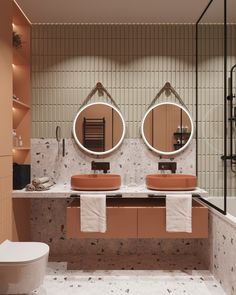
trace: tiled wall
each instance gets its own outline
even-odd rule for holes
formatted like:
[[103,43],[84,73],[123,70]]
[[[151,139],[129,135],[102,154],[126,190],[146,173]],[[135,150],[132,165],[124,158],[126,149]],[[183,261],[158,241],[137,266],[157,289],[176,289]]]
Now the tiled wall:
[[[228,35],[229,39],[228,50],[228,58],[227,62],[228,62],[227,66],[228,70],[228,78],[229,76],[229,72],[232,66],[236,64],[236,25],[234,24],[235,25],[228,26]],[[232,171],[229,164],[228,167],[228,173],[227,177],[228,183],[228,187],[227,192],[228,196],[236,196],[236,168],[234,164]],[[235,139],[236,137],[235,128],[235,124],[233,124],[233,154],[236,154],[236,143]],[[234,69],[233,80],[233,94],[236,95],[236,69]],[[234,108],[236,106],[234,98],[233,104]],[[235,1],[234,4],[235,6]]]
[[[222,25],[199,25],[198,67],[199,71],[198,88],[199,95],[198,96],[198,135],[199,139],[198,143],[199,169],[199,179],[202,186],[207,188],[211,196],[223,196],[223,162],[221,158],[224,152],[224,142],[223,138],[224,134],[224,61],[223,57],[224,53],[224,33]],[[228,43],[228,48],[227,52],[228,56],[228,78],[230,69],[236,62],[236,25],[227,25]],[[232,173],[228,169],[228,195],[235,195],[235,187],[236,174]],[[236,88],[236,83],[234,84]]]
[[60,124],[63,130],[63,137],[71,137],[72,122],[79,107],[90,91],[98,81],[102,82],[120,107],[127,123],[127,138],[136,138],[140,136],[139,130],[141,120],[148,106],[159,90],[164,86],[165,82],[169,81],[180,95],[190,110],[194,113],[195,94],[194,65],[194,26],[190,25],[34,25],[32,39],[32,74],[33,98],[32,102],[33,110],[33,137],[55,137],[55,126]]
[[[78,25],[33,25],[32,44],[33,128],[32,137],[54,138],[56,125],[62,126],[62,137],[71,137],[72,122],[80,105],[97,82],[101,81],[111,94],[121,109],[127,124],[127,138],[140,138],[139,130],[142,118],[150,103],[165,82],[169,81],[180,95],[195,119],[195,25]],[[223,146],[223,68],[222,25],[203,25],[200,31],[201,37],[199,67],[199,106],[198,110],[199,118],[199,164],[198,169],[199,185],[207,190],[210,195],[222,195],[223,184],[222,179],[223,164],[220,158]],[[230,25],[228,30],[229,46],[229,65],[236,62],[235,43],[235,25]],[[236,174],[232,174],[230,179],[231,195],[235,192],[234,184]],[[194,166],[195,158],[187,158]]]

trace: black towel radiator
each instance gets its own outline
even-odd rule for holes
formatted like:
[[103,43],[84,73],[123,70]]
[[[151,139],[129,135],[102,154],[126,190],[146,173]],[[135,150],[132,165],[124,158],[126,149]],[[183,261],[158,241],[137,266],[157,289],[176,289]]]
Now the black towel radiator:
[[105,118],[84,118],[83,125],[83,146],[91,150],[101,152],[105,151]]

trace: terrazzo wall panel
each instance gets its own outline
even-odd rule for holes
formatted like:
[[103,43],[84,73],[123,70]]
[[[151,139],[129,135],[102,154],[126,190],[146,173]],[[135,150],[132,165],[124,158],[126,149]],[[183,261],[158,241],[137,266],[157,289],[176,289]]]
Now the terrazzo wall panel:
[[[198,240],[194,239],[133,239],[67,239],[66,234],[66,208],[72,200],[60,199],[31,199],[31,237],[33,241],[41,241],[47,243],[50,247],[50,260],[71,261],[77,264],[83,258],[84,260],[88,259],[87,263],[83,261],[83,267],[92,267],[95,269],[97,263],[101,261],[105,269],[116,266],[121,268],[130,263],[129,269],[134,263],[138,269],[145,267],[149,269],[157,268],[162,269],[164,261],[166,269],[177,266],[182,261],[181,266],[186,258],[186,264],[192,269],[202,267],[207,268],[196,255],[197,252]],[[138,265],[131,257],[137,257],[142,265]],[[120,264],[119,259],[126,257],[126,261],[121,262],[125,265]],[[148,265],[144,263],[147,258]],[[80,269],[80,265],[74,268]]]
[[231,295],[236,294],[236,257],[235,253],[236,249],[236,225],[235,221],[230,223],[227,218],[213,210],[209,212],[209,238],[205,240],[198,240],[198,257],[204,264],[208,265],[210,270],[218,281],[221,283],[226,293]]
[[[62,144],[58,144],[55,139],[32,139],[32,151],[31,155],[32,161],[32,177],[50,176],[51,180],[59,184],[69,184],[72,175],[91,172],[91,161],[94,159],[87,155],[79,149],[74,139],[66,139],[65,146],[65,157],[62,157]],[[158,162],[166,159],[161,159],[155,154],[148,150],[142,139],[125,139],[120,148],[114,153],[104,160],[110,162],[111,172],[119,174],[122,176],[122,183],[126,185],[137,184],[145,184],[145,175],[159,172],[158,171]],[[179,155],[173,160],[177,162],[177,173],[182,173],[195,174],[195,143],[194,139],[185,152]]]

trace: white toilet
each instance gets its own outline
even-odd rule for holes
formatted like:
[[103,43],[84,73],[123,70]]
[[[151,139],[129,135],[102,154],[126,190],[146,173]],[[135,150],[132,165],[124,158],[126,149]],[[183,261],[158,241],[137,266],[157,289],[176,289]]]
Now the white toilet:
[[49,248],[47,244],[36,242],[12,242],[6,239],[0,246],[0,294],[23,294],[28,293],[39,287],[42,284],[44,277],[48,260]]

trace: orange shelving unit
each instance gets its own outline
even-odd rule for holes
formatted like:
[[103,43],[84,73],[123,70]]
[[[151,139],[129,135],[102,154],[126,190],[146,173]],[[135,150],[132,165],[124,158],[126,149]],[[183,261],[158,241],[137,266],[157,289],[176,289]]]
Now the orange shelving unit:
[[13,31],[20,35],[22,43],[22,46],[19,48],[13,48],[13,95],[14,95],[12,108],[13,110],[13,128],[16,132],[17,137],[21,136],[23,142],[22,146],[13,146],[13,162],[20,164],[30,164],[30,149],[31,127],[31,72],[30,59],[31,61],[30,53],[31,25],[27,18],[15,2],[13,2],[13,16],[12,27]]

